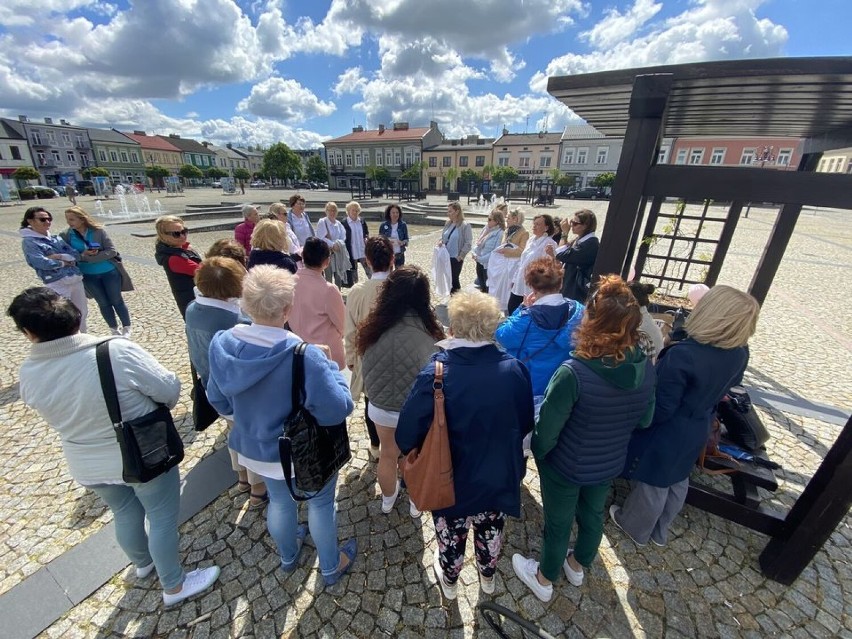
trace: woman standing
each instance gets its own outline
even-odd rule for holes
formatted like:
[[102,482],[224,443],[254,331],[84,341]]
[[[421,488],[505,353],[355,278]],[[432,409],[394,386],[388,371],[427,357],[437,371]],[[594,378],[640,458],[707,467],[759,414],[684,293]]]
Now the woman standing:
[[251,251],[249,255],[247,267],[249,269],[261,264],[269,264],[289,271],[295,275],[297,271],[296,262],[292,259],[285,224],[277,220],[264,219],[260,221],[254,229],[251,239]]
[[298,303],[294,305],[289,314],[289,328],[302,339],[311,344],[328,346],[331,358],[341,371],[345,365],[343,338],[345,323],[345,306],[340,292],[335,286],[324,279],[323,272],[328,267],[330,252],[326,242],[316,237],[309,237],[304,245],[302,254],[304,267],[299,273],[295,284]]
[[450,258],[451,282],[451,295],[460,290],[460,276],[464,258],[471,249],[472,243],[472,228],[470,224],[465,222],[461,204],[456,201],[448,203],[448,220],[443,229],[439,246],[445,246]]
[[[595,234],[597,222],[595,214],[591,210],[584,209],[576,212],[569,218],[561,222],[562,236],[559,247],[548,250],[548,254],[557,258],[564,266],[564,274],[562,292],[563,296],[584,303],[588,295],[592,272],[599,247],[599,241]],[[572,241],[567,239],[569,232],[573,232],[576,236]]]
[[525,282],[526,268],[530,262],[545,255],[548,248],[554,249],[556,244],[550,237],[555,229],[551,215],[544,214],[534,217],[532,227],[533,237],[527,243],[520,256],[517,272],[512,283],[511,293],[509,297],[507,311],[510,316],[531,291]]
[[385,210],[385,220],[380,227],[379,234],[389,238],[394,250],[394,266],[398,268],[405,263],[405,251],[409,241],[409,237],[406,223],[404,222],[401,208],[395,204],[389,204]]
[[301,245],[288,220],[288,212],[286,206],[281,202],[275,202],[269,206],[268,217],[271,219],[275,219],[283,223],[285,227],[288,239],[289,249],[291,256],[298,256],[301,252]]
[[335,202],[328,202],[325,207],[326,216],[319,221],[316,226],[316,236],[324,241],[330,250],[330,262],[324,273],[326,281],[333,282],[339,289],[346,281],[346,273],[350,267],[349,256],[342,257],[346,250],[345,243],[346,231],[341,222],[337,220],[338,208]]
[[457,581],[462,568],[469,529],[473,526],[475,552],[482,591],[489,594],[495,591],[495,573],[502,546],[504,524],[508,516],[520,517],[520,486],[525,470],[521,441],[533,428],[532,394],[529,374],[523,364],[494,345],[494,332],[502,316],[495,299],[479,292],[464,292],[453,296],[448,303],[450,337],[437,343],[442,349],[420,372],[401,412],[395,438],[400,451],[405,453],[422,445],[433,419],[433,387],[436,362],[443,362],[445,407],[448,417],[448,435],[452,460],[455,501],[453,507],[432,512],[438,546],[433,566],[444,596],[451,600],[457,597]]
[[[444,338],[443,329],[431,306],[429,279],[419,267],[411,265],[394,270],[387,278],[369,314],[360,327],[357,339],[357,352],[362,358],[362,370],[365,394],[369,397],[369,416],[375,422],[381,444],[377,474],[382,496],[382,512],[389,513],[393,508],[400,490],[397,469],[399,450],[394,439],[395,431],[402,407],[420,370],[437,350],[434,342]],[[411,503],[409,511],[413,518],[421,513]]]
[[[637,344],[641,317],[638,304],[621,278],[613,275],[604,277],[589,304],[576,336],[576,346],[571,359],[561,365],[548,384],[532,441],[532,450],[540,475],[544,522],[541,563],[516,553],[512,560],[514,572],[541,601],[550,601],[561,567],[571,585],[582,586],[585,567],[590,566],[597,554],[603,530],[605,504],[613,479],[621,473],[632,431],[650,424],[654,409],[654,368]],[[572,550],[568,547],[575,518],[579,530]]]
[[[129,312],[121,294],[122,276],[114,262],[118,253],[115,249],[112,241],[101,225],[89,216],[87,212],[77,205],[65,210],[65,217],[70,229],[60,234],[81,256],[78,266],[83,276],[83,283],[86,290],[95,300],[104,319],[114,335],[131,336],[131,321]],[[116,315],[121,322],[122,327],[119,331]]]
[[[239,463],[264,478],[270,499],[267,509],[267,527],[278,549],[282,570],[293,573],[299,566],[299,556],[308,531],[317,549],[322,577],[326,585],[337,583],[351,568],[357,552],[357,541],[353,538],[338,547],[335,511],[335,496],[338,474],[334,474],[320,491],[308,501],[308,526],[298,525],[298,505],[290,494],[280,459],[278,441],[284,421],[292,413],[291,393],[294,350],[303,341],[284,328],[294,305],[295,277],[287,271],[263,264],[249,272],[243,282],[242,309],[252,318],[252,325],[239,325],[215,335],[210,345],[210,374],[207,393],[211,403],[221,414],[234,414],[234,426],[229,435],[228,446],[238,452]],[[339,425],[352,412],[353,404],[346,382],[333,363],[316,346],[308,346],[304,354],[304,406],[321,426]]]
[[194,275],[202,260],[201,256],[190,244],[187,238],[189,232],[182,219],[176,216],[166,215],[157,219],[155,223],[157,234],[157,241],[155,247],[155,258],[158,264],[164,268],[173,295],[182,317],[185,317],[187,305],[194,299]]
[[705,444],[716,406],[731,386],[739,384],[749,360],[747,342],[755,332],[760,310],[758,302],[750,295],[728,286],[716,285],[700,300],[685,323],[687,338],[661,351],[657,365],[656,411],[650,428],[634,435],[631,441],[623,475],[631,481],[631,490],[622,508],[612,505],[609,514],[616,524],[638,544],[643,545],[650,540],[660,547],[667,543],[669,526],[683,507],[689,484],[689,475]]
[[22,238],[22,248],[27,264],[33,268],[46,287],[71,300],[80,312],[80,331],[85,333],[88,308],[83,282],[82,274],[77,265],[81,255],[60,236],[51,235],[50,230],[52,215],[42,206],[35,206],[27,209],[22,220],[19,233]]
[[629,281],[628,286],[639,304],[642,315],[642,322],[640,326],[640,335],[642,336],[643,346],[648,356],[652,361],[656,361],[664,346],[664,339],[661,330],[648,310],[650,302],[649,296],[655,291],[655,287],[650,284],[644,284],[638,281]]
[[288,201],[290,209],[287,215],[287,220],[296,235],[300,246],[304,246],[307,238],[315,236],[314,228],[311,222],[310,218],[305,210],[305,199],[299,194],[294,194]]
[[[520,209],[515,209],[507,214],[508,225],[500,247],[492,251],[487,269],[490,280],[489,293],[495,297],[501,310],[507,312],[508,305],[512,284],[517,273],[520,258],[529,238],[529,233],[523,227],[524,216]],[[504,203],[495,208],[507,208]]]
[[487,276],[488,278],[487,269],[491,253],[499,244],[506,226],[506,224],[503,214],[499,209],[495,208],[489,215],[486,225],[482,230],[476,244],[473,249],[473,255],[475,260],[477,277],[479,283],[479,287],[482,292],[488,293]]

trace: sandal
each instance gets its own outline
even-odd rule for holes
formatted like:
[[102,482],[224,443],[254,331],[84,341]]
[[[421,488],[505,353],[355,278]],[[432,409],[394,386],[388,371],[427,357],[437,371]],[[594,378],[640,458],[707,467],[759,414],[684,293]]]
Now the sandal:
[[242,480],[238,480],[237,485],[237,493],[245,493],[251,491],[251,484],[247,481]]
[[350,561],[341,569],[338,565],[338,569],[330,575],[322,575],[326,586],[330,586],[336,584],[352,567],[356,559],[357,547],[357,540],[353,538],[346,542],[340,547],[339,552],[343,554]]
[[268,491],[261,495],[250,494],[249,501],[248,499],[249,507],[248,505],[249,510],[259,510],[263,508],[269,501]]

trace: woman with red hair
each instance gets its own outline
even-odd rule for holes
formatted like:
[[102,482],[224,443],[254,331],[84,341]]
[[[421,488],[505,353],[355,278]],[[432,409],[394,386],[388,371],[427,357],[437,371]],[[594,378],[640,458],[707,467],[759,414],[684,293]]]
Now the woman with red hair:
[[[579,587],[583,582],[584,570],[596,557],[603,531],[605,503],[613,480],[621,473],[632,432],[649,424],[653,415],[655,376],[653,366],[639,346],[640,307],[624,281],[617,275],[602,277],[596,293],[590,299],[576,336],[576,346],[571,357],[558,368],[549,382],[532,439],[532,450],[539,472],[544,515],[544,528],[541,563],[516,553],[512,560],[514,571],[541,601],[549,601],[561,567],[570,583]],[[575,518],[579,527],[573,549],[568,547]]]

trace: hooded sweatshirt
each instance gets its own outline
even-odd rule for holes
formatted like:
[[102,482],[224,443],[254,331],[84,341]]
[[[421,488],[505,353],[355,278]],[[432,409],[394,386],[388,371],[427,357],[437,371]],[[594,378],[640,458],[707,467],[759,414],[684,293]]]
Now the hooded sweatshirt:
[[572,354],[572,358],[559,367],[547,387],[544,400],[532,440],[532,451],[540,467],[555,472],[565,481],[580,485],[592,485],[607,482],[618,476],[623,468],[631,433],[650,424],[654,411],[655,372],[652,364],[639,348],[635,347],[627,351],[625,361],[615,364],[609,359],[584,359]]
[[[228,446],[248,459],[270,463],[279,462],[278,438],[282,434],[284,421],[292,412],[292,379],[293,351],[302,340],[288,331],[254,324],[236,326],[229,330],[217,333],[210,344],[207,395],[210,402],[221,415],[233,415],[234,426],[230,432]],[[304,406],[316,419],[321,427],[339,425],[355,408],[347,384],[335,363],[326,358],[322,351],[310,345],[305,352],[305,385]]]
[[[75,264],[68,265],[64,262],[75,262],[80,259],[80,254],[63,239],[59,236],[48,233],[43,235],[27,227],[20,229],[19,233],[22,238],[22,248],[27,264],[34,269],[41,280],[46,284],[71,276],[81,276],[81,272]],[[57,260],[46,257],[53,254],[57,254],[63,259]]]

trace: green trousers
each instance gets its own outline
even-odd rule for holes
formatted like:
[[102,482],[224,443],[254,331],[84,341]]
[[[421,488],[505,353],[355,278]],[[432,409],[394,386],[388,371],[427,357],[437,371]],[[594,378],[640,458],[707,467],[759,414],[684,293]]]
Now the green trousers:
[[603,532],[606,500],[611,487],[611,481],[596,485],[582,486],[568,482],[544,460],[537,463],[539,469],[544,518],[543,544],[540,565],[541,574],[551,581],[557,581],[569,547],[573,523],[576,517],[578,531],[573,553],[577,562],[586,567],[590,566],[597,554]]

